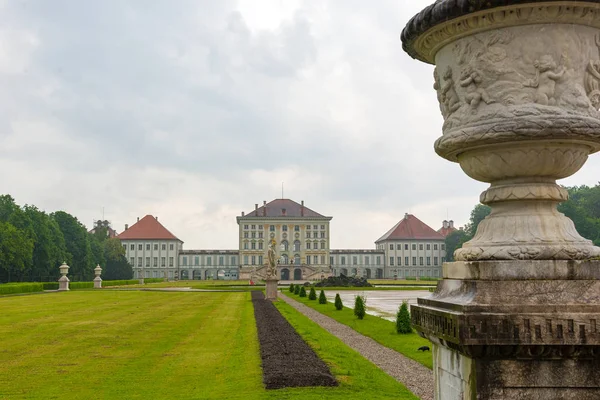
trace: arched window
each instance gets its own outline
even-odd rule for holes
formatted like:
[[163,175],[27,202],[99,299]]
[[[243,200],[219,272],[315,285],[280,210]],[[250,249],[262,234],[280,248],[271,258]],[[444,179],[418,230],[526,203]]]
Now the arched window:
[[301,264],[300,260],[300,256],[301,255],[297,254],[295,255],[294,256],[294,263],[295,265],[299,265]]
[[283,251],[288,251],[289,249],[289,245],[287,240],[283,240],[281,243],[281,244]]
[[283,254],[281,257],[282,261],[283,264],[287,264],[289,263],[289,259],[287,254]]
[[299,250],[300,252],[300,241],[296,240],[294,243],[294,251],[298,252]]

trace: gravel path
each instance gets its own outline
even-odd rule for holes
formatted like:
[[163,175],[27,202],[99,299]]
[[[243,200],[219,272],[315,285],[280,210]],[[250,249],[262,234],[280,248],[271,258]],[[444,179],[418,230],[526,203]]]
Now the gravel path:
[[398,381],[405,385],[414,394],[424,400],[434,400],[434,385],[433,372],[421,364],[404,356],[396,351],[386,347],[327,316],[286,296],[279,293],[281,299],[338,338]]

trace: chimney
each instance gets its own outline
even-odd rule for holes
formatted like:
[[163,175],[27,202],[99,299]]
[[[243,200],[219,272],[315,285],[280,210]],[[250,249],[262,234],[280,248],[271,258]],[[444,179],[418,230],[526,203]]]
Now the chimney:
[[301,215],[303,218],[304,214],[304,200],[302,200],[301,203]]
[[245,212],[243,210],[241,213],[242,218],[243,217],[245,216]]
[[125,230],[129,229],[128,228],[128,224],[125,224]]
[[407,213],[406,212],[404,218],[405,220],[408,219],[409,214]]
[[263,201],[263,216],[266,216],[266,201]]
[[138,216],[137,218],[137,222],[139,222],[140,218]]
[[449,227],[449,224],[447,220],[443,220],[443,228],[446,229]]
[[158,216],[157,216],[155,218],[158,222]]
[[449,228],[454,228],[454,224],[453,220],[450,220],[449,223]]
[[255,203],[255,213],[257,217],[258,215],[257,211],[258,209],[258,203]]

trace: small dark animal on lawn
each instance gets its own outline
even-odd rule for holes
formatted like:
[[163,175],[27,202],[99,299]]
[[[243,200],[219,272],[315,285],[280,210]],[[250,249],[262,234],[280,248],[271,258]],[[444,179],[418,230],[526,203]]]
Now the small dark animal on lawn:
[[424,351],[422,352],[429,351],[430,351],[430,348],[427,346],[423,346],[419,348],[418,347],[418,351]]

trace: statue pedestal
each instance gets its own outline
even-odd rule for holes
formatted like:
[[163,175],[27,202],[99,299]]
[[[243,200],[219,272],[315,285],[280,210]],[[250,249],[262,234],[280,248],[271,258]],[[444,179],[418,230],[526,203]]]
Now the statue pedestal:
[[58,291],[69,291],[69,282],[70,282],[69,278],[65,275],[58,279],[59,285]]
[[443,267],[444,277],[432,295],[418,300],[418,305],[411,307],[412,322],[419,333],[433,342],[434,372],[438,399],[600,399],[600,286],[600,261],[542,261],[490,261],[445,263]]
[[96,277],[95,277],[93,281],[94,283],[94,288],[102,288],[102,279],[98,276]]
[[266,299],[269,300],[275,300],[277,299],[277,295],[278,287],[277,288],[278,279],[267,278],[266,283]]

